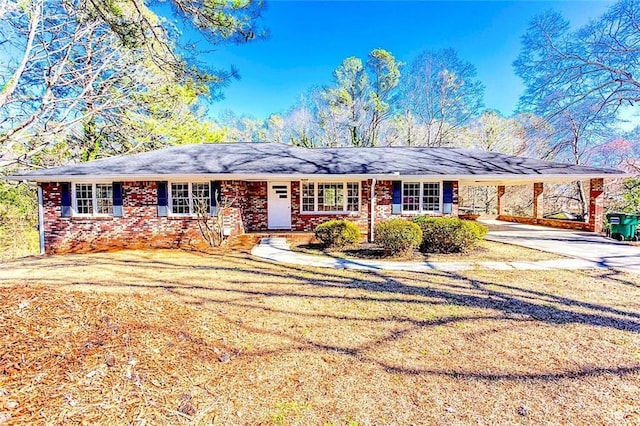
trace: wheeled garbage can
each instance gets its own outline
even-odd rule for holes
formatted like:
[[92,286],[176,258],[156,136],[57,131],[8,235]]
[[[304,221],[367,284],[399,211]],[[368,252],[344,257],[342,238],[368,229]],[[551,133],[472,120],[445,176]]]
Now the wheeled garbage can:
[[640,221],[640,214],[632,214],[616,212],[614,213],[608,213],[606,216],[610,226],[609,234],[611,237],[620,241],[626,240],[627,241],[636,241],[637,239],[636,233],[637,227]]

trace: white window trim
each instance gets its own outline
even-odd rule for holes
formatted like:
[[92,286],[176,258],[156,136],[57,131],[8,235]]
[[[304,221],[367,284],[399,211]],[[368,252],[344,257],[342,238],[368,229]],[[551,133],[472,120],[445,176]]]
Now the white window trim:
[[[339,181],[331,180],[319,180],[315,181],[300,181],[299,194],[299,209],[301,215],[313,215],[324,214],[335,215],[339,214],[346,215],[358,215],[361,213],[362,205],[362,182],[355,180],[344,180]],[[323,211],[318,210],[318,184],[342,184],[343,188],[343,210],[329,211],[321,210]],[[303,211],[303,195],[302,186],[305,184],[314,184],[314,211]],[[347,183],[358,183],[358,210],[353,211],[347,210],[348,202],[348,196]]]
[[[401,214],[408,215],[425,215],[423,214],[432,215],[443,215],[443,181],[442,181],[411,179],[406,180],[402,180],[401,191]],[[419,183],[419,210],[415,211],[411,210],[404,210],[404,187],[405,183]],[[439,210],[424,210],[424,183],[437,183],[439,186]]]
[[[198,215],[194,212],[193,203],[193,184],[209,184],[209,199],[211,199],[211,185],[210,181],[206,181],[172,181],[168,182],[167,189],[168,195],[167,193],[168,201],[167,212],[168,216],[179,217],[195,217]],[[189,213],[173,213],[173,207],[172,186],[175,184],[184,184],[188,184],[189,209]],[[209,201],[209,216],[211,213],[211,201]]]
[[[113,210],[111,214],[107,213],[97,213],[98,204],[97,201],[97,194],[96,185],[111,185],[113,190],[113,182],[104,182],[100,181],[96,182],[86,182],[79,181],[75,182],[71,182],[72,188],[72,217],[113,217]],[[92,185],[92,201],[93,213],[79,213],[77,208],[77,204],[76,185]],[[112,197],[112,204],[113,202],[113,195]]]

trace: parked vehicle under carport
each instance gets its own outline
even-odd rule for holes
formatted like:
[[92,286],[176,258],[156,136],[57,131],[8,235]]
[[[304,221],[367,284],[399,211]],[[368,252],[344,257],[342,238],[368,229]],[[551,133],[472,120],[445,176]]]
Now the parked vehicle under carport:
[[580,214],[575,214],[570,212],[564,211],[556,211],[556,212],[545,214],[543,217],[546,219],[562,220],[573,221],[584,222],[585,217]]

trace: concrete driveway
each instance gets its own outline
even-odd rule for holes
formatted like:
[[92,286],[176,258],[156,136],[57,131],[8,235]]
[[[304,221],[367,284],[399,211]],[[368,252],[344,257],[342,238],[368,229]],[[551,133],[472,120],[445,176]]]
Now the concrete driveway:
[[491,229],[486,239],[490,240],[517,245],[540,250],[596,263],[600,266],[640,274],[640,247],[616,241],[595,233],[579,231],[566,230],[491,220],[480,220]]

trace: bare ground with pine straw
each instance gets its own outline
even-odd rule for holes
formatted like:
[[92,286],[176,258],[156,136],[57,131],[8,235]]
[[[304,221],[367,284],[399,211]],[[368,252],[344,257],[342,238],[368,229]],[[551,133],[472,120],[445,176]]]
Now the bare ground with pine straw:
[[640,277],[608,270],[572,271],[488,271],[413,273],[362,272],[277,265],[257,260],[241,252],[210,254],[158,250],[27,258],[0,264],[0,424],[310,424],[314,425],[449,424],[640,424]]
[[462,261],[475,264],[488,261],[537,261],[563,259],[561,255],[509,244],[486,240],[482,240],[473,248],[466,252],[442,254],[432,253],[422,253],[417,249],[394,257],[385,255],[384,250],[379,246],[369,243],[361,243],[354,247],[344,248],[325,249],[320,243],[302,244],[293,244],[292,249],[306,254],[325,255],[342,258],[356,258],[411,261],[422,262],[435,262]]

